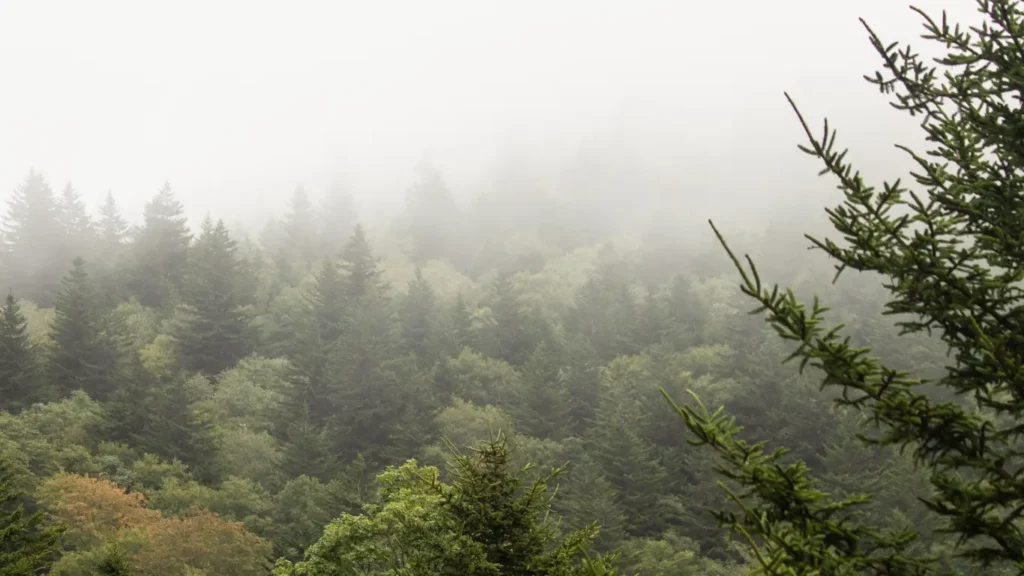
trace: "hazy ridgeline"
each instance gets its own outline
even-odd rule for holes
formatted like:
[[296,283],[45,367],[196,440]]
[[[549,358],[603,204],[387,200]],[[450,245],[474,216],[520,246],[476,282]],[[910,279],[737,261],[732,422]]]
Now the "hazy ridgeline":
[[[1019,262],[1016,136],[1021,114],[978,86],[1015,86],[1017,2],[979,3],[1008,36],[975,50],[998,71],[967,69],[960,93],[903,76],[901,87],[934,125],[889,108],[860,77],[878,66],[852,8],[800,1],[776,7],[747,1],[729,9],[642,2],[637,6],[404,6],[401,16],[373,7],[213,8],[200,20],[190,9],[61,6],[56,45],[13,59],[9,51],[41,26],[36,5],[0,6],[0,70],[16,89],[0,116],[0,186],[11,186],[1,227],[0,284],[9,294],[0,312],[0,576],[58,575],[604,575],[677,576],[896,574],[1011,574],[1024,563],[1015,425],[1024,409],[1016,391]],[[780,93],[784,87],[846,128],[850,158],[810,147],[841,189],[839,193],[790,144],[804,137]],[[919,16],[880,0],[857,4],[882,38],[911,36]],[[845,161],[880,179],[916,169],[918,189],[941,201],[922,208],[897,184],[866,193]],[[894,142],[944,152],[951,169],[882,148]],[[977,101],[988,105],[944,123],[936,105]],[[750,254],[759,275],[726,251],[706,222],[711,216],[731,247]],[[829,306],[827,323],[796,302],[814,297]],[[811,252],[803,233],[843,241]],[[976,21],[969,2],[951,2],[960,21]],[[761,280],[793,289],[793,299],[758,284]],[[821,328],[840,324],[844,341]],[[925,321],[899,327],[908,312]],[[837,262],[850,269],[833,283]]]

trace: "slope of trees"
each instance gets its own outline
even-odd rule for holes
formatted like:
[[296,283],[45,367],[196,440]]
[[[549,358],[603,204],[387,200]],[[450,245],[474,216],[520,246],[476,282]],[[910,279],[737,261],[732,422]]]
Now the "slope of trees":
[[[758,569],[767,574],[1011,574],[1024,565],[1019,509],[1019,261],[1018,110],[1004,94],[1016,88],[1020,16],[1010,1],[984,3],[992,27],[968,33],[936,26],[931,32],[952,50],[947,66],[986,62],[946,76],[916,73],[920,60],[873,40],[889,66],[879,80],[903,108],[924,113],[935,154],[919,154],[918,197],[894,183],[872,191],[831,144],[813,138],[808,148],[841,183],[845,203],[828,213],[845,242],[817,241],[818,247],[847,268],[882,274],[822,282],[830,269],[823,259],[792,259],[790,231],[779,227],[738,240],[763,247],[758,270],[736,259],[746,293],[768,313],[769,327],[746,314],[731,271],[712,264],[717,254],[660,242],[653,234],[634,242],[601,237],[599,225],[574,234],[571,222],[588,208],[561,211],[553,199],[544,225],[499,212],[513,195],[507,188],[461,212],[438,170],[424,167],[397,222],[381,231],[359,224],[348,191],[339,186],[320,199],[300,188],[255,241],[210,217],[193,231],[169,185],[162,187],[132,227],[109,195],[94,220],[72,186],[57,196],[39,173],[32,171],[9,201],[0,269],[8,294],[0,318],[0,574],[318,575],[591,574],[730,576]],[[831,304],[827,325],[820,305],[800,306],[812,294]],[[812,371],[786,364],[790,343]],[[770,274],[793,289],[775,292],[761,282]],[[898,327],[882,311],[903,315]]]

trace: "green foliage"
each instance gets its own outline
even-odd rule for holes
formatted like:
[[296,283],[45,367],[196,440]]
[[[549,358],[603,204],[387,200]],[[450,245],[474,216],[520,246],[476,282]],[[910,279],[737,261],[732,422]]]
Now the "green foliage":
[[232,366],[248,353],[249,347],[245,332],[247,323],[238,294],[239,261],[236,256],[237,244],[229,235],[222,220],[215,225],[208,219],[203,223],[201,236],[191,250],[186,281],[182,289],[181,324],[176,336],[180,342],[184,368],[213,376]]
[[181,286],[184,280],[188,261],[188,251],[191,240],[183,207],[172,192],[169,184],[165,184],[146,205],[144,211],[144,221],[137,233],[132,248],[134,260],[129,280],[131,291],[144,306],[158,307],[168,304],[171,297]]
[[71,260],[65,260],[66,253],[62,230],[57,220],[57,204],[52,190],[41,174],[32,170],[7,201],[7,212],[3,219],[4,258],[3,267],[4,286],[10,291],[48,306],[52,302],[60,286],[60,280]]
[[27,332],[27,323],[21,312],[18,302],[9,293],[0,312],[0,410],[16,411],[30,405],[33,400],[39,398],[38,381],[35,371],[35,363],[32,356],[33,350]]
[[32,576],[47,568],[60,553],[60,540],[63,528],[58,525],[51,525],[46,522],[43,513],[26,514],[22,494],[16,487],[15,467],[6,454],[0,452],[0,576]]
[[[827,213],[845,242],[808,238],[837,262],[836,269],[875,272],[886,278],[886,314],[897,315],[902,333],[935,333],[948,347],[954,362],[928,385],[957,394],[962,402],[937,401],[926,394],[925,381],[870,355],[870,350],[853,344],[841,325],[826,325],[826,309],[816,300],[808,308],[790,291],[764,285],[751,259],[743,265],[718,235],[742,277],[741,291],[755,300],[779,336],[797,346],[789,358],[823,371],[822,385],[840,391],[839,403],[867,413],[868,443],[911,450],[917,464],[929,470],[932,491],[924,503],[942,522],[941,530],[957,537],[955,553],[978,568],[1024,570],[1024,540],[1018,520],[1024,486],[1014,469],[1021,456],[1018,423],[1024,411],[1019,393],[1021,346],[1019,281],[1024,278],[1018,246],[1020,197],[1018,128],[1022,125],[1022,111],[1008,102],[1022,57],[1019,48],[1024,17],[1016,1],[982,0],[977,3],[986,25],[967,29],[924,15],[925,37],[943,46],[946,53],[932,64],[911,50],[884,43],[868,28],[885,70],[868,79],[890,95],[896,108],[919,118],[930,148],[923,154],[904,148],[917,165],[915,192],[897,181],[874,188],[849,164],[826,123],[823,137],[815,137],[799,114],[810,144],[800,148],[823,163],[822,173],[836,177],[844,202]],[[784,461],[785,450],[766,452],[763,444],[749,444],[737,437],[738,429],[721,411],[710,412],[698,405],[677,408],[698,442],[712,446],[724,459],[720,471],[737,486],[730,493],[739,510],[719,512],[718,519],[750,540],[765,574],[924,574],[935,570],[929,558],[909,552],[919,532],[907,525],[886,531],[854,514],[866,496],[832,497],[822,491],[802,461]]]
[[564,538],[558,538],[554,526],[545,517],[551,501],[546,487],[553,474],[530,482],[524,476],[527,470],[516,473],[510,468],[509,450],[500,436],[470,453],[454,455],[455,474],[451,485],[442,482],[437,468],[419,466],[412,460],[399,467],[391,467],[377,478],[380,484],[379,504],[367,505],[362,515],[344,514],[328,526],[320,540],[308,550],[303,561],[295,565],[280,561],[274,574],[300,574],[312,576],[342,573],[379,574],[530,574],[560,575],[585,574],[580,552],[594,535],[592,529],[576,532]]

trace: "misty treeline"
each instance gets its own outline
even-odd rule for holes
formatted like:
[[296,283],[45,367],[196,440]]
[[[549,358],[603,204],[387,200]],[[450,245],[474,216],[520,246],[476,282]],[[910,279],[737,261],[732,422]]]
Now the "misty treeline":
[[[887,66],[877,81],[902,109],[924,114],[935,157],[917,156],[922,201],[897,183],[870,190],[828,133],[806,147],[840,183],[843,204],[828,213],[845,244],[815,241],[834,261],[804,255],[805,241],[781,226],[730,240],[759,248],[749,261],[658,233],[632,239],[581,233],[571,224],[593,207],[562,211],[536,204],[511,214],[508,198],[482,197],[473,213],[460,212],[438,170],[422,166],[402,216],[381,229],[365,229],[344,190],[314,201],[301,187],[260,235],[251,237],[208,217],[193,232],[170,186],[159,188],[137,220],[121,214],[112,196],[94,213],[69,186],[57,195],[39,172],[30,172],[7,203],[0,270],[11,291],[0,313],[0,575],[56,574],[223,575],[641,574],[727,576],[756,570],[773,575],[1019,573],[1023,564],[1020,463],[1020,259],[1019,108],[1000,104],[1002,91],[1019,91],[1021,16],[1017,2],[978,2],[991,26],[969,34],[929,20],[930,31],[951,53],[944,65],[962,72],[942,79],[916,57],[870,35]],[[834,264],[866,273],[832,281]],[[752,296],[771,322],[746,313]],[[770,276],[793,291],[767,289],[760,278]],[[799,302],[812,294],[831,306],[826,310]],[[881,311],[913,318],[898,327]],[[817,368],[800,371],[787,357]]]

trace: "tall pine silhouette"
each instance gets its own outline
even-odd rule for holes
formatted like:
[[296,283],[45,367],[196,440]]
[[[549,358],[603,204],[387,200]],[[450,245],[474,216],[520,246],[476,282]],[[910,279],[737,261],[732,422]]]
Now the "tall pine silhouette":
[[0,410],[15,411],[27,407],[38,395],[32,348],[27,333],[27,324],[17,300],[9,293],[0,312]]

